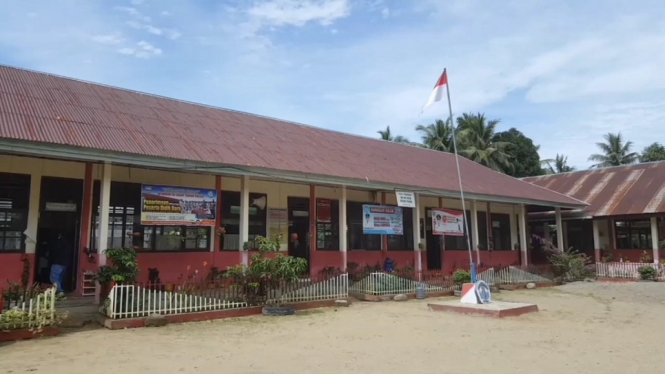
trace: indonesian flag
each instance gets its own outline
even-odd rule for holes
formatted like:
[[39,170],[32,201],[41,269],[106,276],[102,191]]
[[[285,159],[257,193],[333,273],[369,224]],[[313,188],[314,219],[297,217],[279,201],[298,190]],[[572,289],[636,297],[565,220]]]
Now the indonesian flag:
[[424,111],[427,107],[434,103],[439,101],[443,98],[446,87],[445,87],[448,83],[446,70],[444,69],[443,73],[438,80],[429,98],[427,103],[425,105],[422,110]]

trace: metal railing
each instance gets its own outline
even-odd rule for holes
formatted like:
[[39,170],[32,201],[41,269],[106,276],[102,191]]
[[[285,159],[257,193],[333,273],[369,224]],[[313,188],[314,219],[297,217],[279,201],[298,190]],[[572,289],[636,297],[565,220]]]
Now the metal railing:
[[547,265],[543,266],[528,265],[526,266],[509,266],[501,268],[496,267],[483,270],[478,274],[478,279],[483,281],[491,285],[502,285],[517,284],[538,283],[540,284],[553,282],[554,274],[551,266]]
[[608,262],[606,263],[600,262],[596,264],[596,273],[597,277],[602,278],[629,279],[633,279],[637,280],[641,278],[639,269],[643,267],[653,267],[656,271],[656,279],[661,280],[665,280],[665,265],[661,264],[649,263],[616,262]]
[[358,273],[352,274],[349,288],[349,292],[354,293],[370,295],[383,295],[406,294],[415,293],[420,287],[427,293],[450,291],[454,289],[455,286],[451,276],[440,272],[417,272],[395,271],[390,273],[382,272]]
[[23,329],[39,329],[56,323],[56,312],[55,305],[57,289],[54,287],[47,290],[19,303],[13,303],[11,307],[5,310],[0,310],[0,331]]
[[117,284],[113,286],[104,304],[105,314],[114,319],[144,317],[154,314],[167,315],[246,308],[251,306],[312,301],[331,300],[348,297],[348,274],[340,274],[332,277],[309,277],[290,282],[283,281],[275,282],[264,279],[248,279],[242,280],[224,279],[211,282],[202,282],[175,286],[158,284]]

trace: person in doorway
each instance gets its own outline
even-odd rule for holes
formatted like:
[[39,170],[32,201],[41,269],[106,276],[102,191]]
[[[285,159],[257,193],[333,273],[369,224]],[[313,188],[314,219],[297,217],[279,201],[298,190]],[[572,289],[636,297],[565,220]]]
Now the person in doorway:
[[73,248],[71,246],[66,236],[61,233],[57,238],[52,249],[53,256],[53,260],[50,271],[50,279],[51,283],[56,285],[59,293],[65,292],[62,285],[64,277],[69,265],[71,264]]

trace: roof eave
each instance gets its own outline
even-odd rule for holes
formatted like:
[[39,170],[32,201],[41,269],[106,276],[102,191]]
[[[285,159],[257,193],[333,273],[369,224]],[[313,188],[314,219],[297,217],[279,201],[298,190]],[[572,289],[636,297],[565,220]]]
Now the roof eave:
[[[359,180],[339,177],[340,178],[294,172],[265,169],[249,166],[216,165],[204,162],[165,158],[61,145],[8,139],[0,139],[0,152],[32,157],[42,157],[83,162],[112,163],[113,164],[178,171],[188,171],[206,174],[239,176],[248,175],[255,178],[284,180],[298,183],[353,187],[357,188],[389,191],[394,190],[409,190],[421,194],[439,197],[459,198],[459,192],[425,188],[415,186],[399,185],[381,182]],[[469,193],[465,193],[465,197],[470,200],[477,200],[511,204],[524,204],[573,209],[583,208],[585,204],[564,203]]]

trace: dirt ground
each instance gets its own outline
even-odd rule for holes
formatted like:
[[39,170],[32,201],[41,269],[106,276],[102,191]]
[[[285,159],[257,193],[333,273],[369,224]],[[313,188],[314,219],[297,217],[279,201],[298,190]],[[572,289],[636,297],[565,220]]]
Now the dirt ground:
[[0,346],[0,373],[40,372],[49,374],[106,373],[368,373],[458,373],[465,371],[496,373],[662,373],[665,363],[665,283],[604,284],[598,283],[576,283],[560,287],[530,291],[504,291],[494,296],[497,300],[535,302],[540,306],[540,313],[499,320],[429,311],[425,301],[357,303],[348,308],[315,310],[288,317],[253,317],[168,326],[163,328],[114,331],[100,329],[67,334],[59,337],[19,342]]

